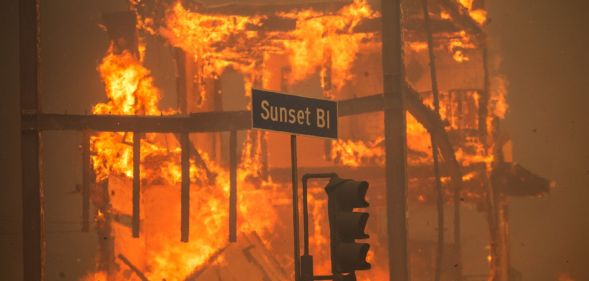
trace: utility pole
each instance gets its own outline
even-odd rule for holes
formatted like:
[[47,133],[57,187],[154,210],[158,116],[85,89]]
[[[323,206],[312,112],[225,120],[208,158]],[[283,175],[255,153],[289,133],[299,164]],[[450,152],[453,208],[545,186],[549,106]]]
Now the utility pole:
[[394,281],[409,281],[409,275],[407,251],[406,204],[406,120],[403,96],[405,88],[401,34],[402,30],[401,15],[401,0],[382,0],[382,46],[383,84],[385,104],[384,117],[386,162],[385,166],[387,203],[387,222],[389,265],[389,280]]
[[[44,274],[45,257],[44,226],[44,193],[41,174],[41,133],[37,126],[37,120],[33,120],[35,126],[31,128],[21,128],[22,190],[23,217],[22,221],[23,231],[22,235],[23,243],[23,263],[24,267],[23,276],[23,281],[45,281]],[[20,52],[19,56],[20,64],[20,97],[22,120],[25,114],[36,117],[41,111],[39,95],[39,0],[21,0],[19,8],[19,34]]]

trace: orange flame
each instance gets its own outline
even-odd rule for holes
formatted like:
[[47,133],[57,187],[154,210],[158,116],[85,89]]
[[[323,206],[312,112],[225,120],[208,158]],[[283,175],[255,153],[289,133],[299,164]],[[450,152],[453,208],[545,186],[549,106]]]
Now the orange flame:
[[356,0],[351,4],[344,7],[335,14],[331,15],[309,10],[299,12],[285,13],[280,16],[287,18],[293,18],[297,20],[296,29],[289,34],[293,38],[284,42],[284,47],[289,55],[292,71],[290,78],[292,82],[302,80],[315,73],[317,68],[327,65],[331,65],[332,75],[332,84],[338,89],[342,87],[346,81],[351,79],[350,69],[359,51],[363,40],[371,39],[373,35],[366,33],[353,33],[354,28],[364,19],[375,18],[378,14],[372,10],[365,0]]
[[[332,84],[337,90],[352,78],[350,71],[357,54],[365,41],[373,39],[374,35],[370,33],[356,33],[352,32],[362,20],[378,17],[377,13],[373,11],[365,0],[357,0],[334,13],[325,13],[308,10],[287,12],[276,14],[277,18],[297,20],[295,30],[283,32],[271,32],[268,39],[254,29],[266,18],[262,16],[241,16],[209,15],[187,10],[179,1],[167,11],[165,26],[156,31],[173,45],[180,48],[193,55],[195,60],[201,64],[203,77],[212,77],[220,75],[229,66],[248,76],[254,76],[256,71],[256,58],[262,58],[268,53],[287,54],[292,67],[288,82],[293,83],[304,79],[315,73],[319,67],[330,67]],[[139,27],[154,35],[153,20],[141,17]],[[325,77],[325,70],[321,73]]]
[[478,24],[483,25],[486,23],[487,19],[487,13],[485,10],[481,9],[477,9],[473,8],[473,4],[474,0],[459,0],[460,4],[468,10],[469,14],[473,20],[475,20]]
[[384,148],[382,144],[384,137],[380,137],[372,142],[345,140],[339,139],[331,142],[331,158],[337,162],[349,167],[358,167],[367,164],[371,164],[384,165]]
[[[229,196],[229,177],[227,172],[208,158],[207,154],[197,149],[206,165],[216,176],[211,184],[204,183],[207,175],[191,158],[189,170],[192,182],[199,185],[198,192],[192,192],[191,199],[190,222],[196,231],[191,231],[190,243],[180,243],[178,233],[169,230],[169,225],[175,216],[162,211],[166,216],[153,218],[148,224],[158,226],[143,234],[148,237],[155,236],[151,241],[149,249],[143,249],[136,241],[147,243],[148,238],[142,237],[134,241],[129,241],[130,233],[129,229],[118,224],[113,225],[113,234],[118,238],[115,247],[115,252],[130,255],[146,252],[141,264],[145,264],[145,273],[151,280],[182,280],[227,243],[227,204]],[[108,98],[107,102],[97,104],[92,111],[96,114],[144,115],[155,115],[161,112],[158,106],[159,92],[154,85],[149,72],[141,63],[129,53],[115,54],[110,49],[98,68],[103,79]],[[162,197],[167,208],[179,210],[179,200],[165,200],[166,196],[179,195],[179,190],[165,186],[177,185],[181,179],[180,152],[179,143],[166,135],[146,134],[141,141],[141,177],[145,196]],[[133,175],[132,133],[117,133],[103,132],[91,137],[92,160],[97,180],[101,181],[113,176],[131,179]],[[270,192],[257,192],[253,185],[247,184],[246,177],[256,174],[259,167],[256,159],[240,165],[238,172],[238,182],[244,183],[239,194],[239,215],[249,219],[240,224],[240,231],[245,232],[255,231],[264,235],[275,223],[276,217],[270,204]],[[131,204],[128,180],[118,181],[111,179],[109,186],[112,210],[118,214],[130,216]],[[86,280],[98,279],[113,273],[115,280],[125,279],[120,272],[110,273],[99,272],[88,276]],[[96,220],[103,220],[106,214],[98,212]],[[273,187],[271,182],[263,182],[262,185]],[[170,109],[166,113],[174,113]]]

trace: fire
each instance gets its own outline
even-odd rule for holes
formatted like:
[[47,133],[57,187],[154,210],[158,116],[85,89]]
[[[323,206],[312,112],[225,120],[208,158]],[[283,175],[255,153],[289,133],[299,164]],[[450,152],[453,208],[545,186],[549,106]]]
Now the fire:
[[80,281],[107,281],[109,280],[107,274],[101,271],[100,272],[92,273],[88,274],[81,279]]
[[483,25],[486,23],[487,19],[487,13],[484,9],[474,8],[473,5],[474,0],[459,0],[460,4],[468,10],[469,14],[478,24]]
[[[158,115],[162,112],[157,107],[160,97],[159,91],[154,85],[149,71],[130,53],[125,51],[121,54],[114,54],[111,47],[109,51],[102,61],[98,69],[104,82],[108,102],[96,104],[93,108],[93,114],[138,115]],[[132,177],[132,133],[99,133],[91,138],[91,146],[94,153],[92,158],[97,180],[103,180],[112,172]],[[144,150],[150,151],[154,148],[143,145]]]
[[[231,67],[250,78],[257,75],[257,57],[263,61],[267,54],[287,54],[291,67],[289,82],[294,83],[305,79],[316,72],[318,68],[330,67],[332,84],[337,90],[352,78],[350,71],[357,54],[365,42],[374,39],[374,35],[370,33],[356,33],[352,32],[362,20],[378,17],[378,13],[373,11],[365,0],[356,0],[335,13],[324,13],[311,10],[295,11],[279,13],[273,16],[282,19],[292,19],[296,21],[296,26],[293,30],[280,32],[271,31],[263,36],[256,29],[266,17],[262,16],[242,16],[210,15],[188,10],[179,2],[172,5],[167,12],[164,26],[157,28],[153,27],[153,19],[140,17],[140,28],[151,34],[159,34],[173,45],[180,48],[193,55],[195,60],[201,67],[202,77],[219,77],[227,67]],[[320,71],[324,79],[327,71]]]
[[367,164],[371,164],[384,165],[384,148],[382,144],[384,140],[383,136],[371,142],[345,140],[339,139],[331,142],[331,159],[346,166],[357,167]]
[[490,99],[491,103],[491,109],[495,116],[502,118],[504,118],[509,108],[506,100],[508,83],[506,77],[499,75],[493,77],[491,87],[491,95]]
[[[148,225],[158,226],[143,234],[154,239],[142,237],[137,241],[150,242],[147,250],[130,240],[129,228],[117,224],[113,225],[113,236],[118,237],[115,247],[115,252],[136,257],[145,252],[142,263],[146,265],[144,274],[153,280],[183,280],[217,251],[227,244],[228,220],[227,208],[229,197],[229,176],[227,172],[208,157],[206,153],[197,149],[206,165],[216,176],[212,183],[207,183],[204,171],[195,164],[194,160],[190,160],[190,173],[192,184],[200,186],[191,195],[190,223],[193,228],[189,243],[180,243],[178,233],[169,230],[170,222],[177,220],[175,214],[163,211],[166,216],[153,215]],[[131,53],[114,54],[111,48],[101,63],[98,69],[104,82],[108,101],[94,106],[93,114],[142,115],[159,115],[161,111],[171,114],[173,110],[162,110],[158,107],[159,91],[154,85],[149,71]],[[167,209],[179,210],[179,190],[170,187],[176,185],[181,181],[180,152],[179,143],[172,137],[167,135],[145,134],[141,140],[141,177],[143,185],[143,193],[145,197],[163,198]],[[113,176],[131,179],[133,175],[132,133],[118,133],[102,132],[91,137],[92,160],[97,180],[101,181]],[[247,184],[246,177],[256,174],[260,164],[254,159],[239,166],[238,182],[243,183],[242,187],[243,191],[239,193],[239,215],[249,218],[240,224],[240,231],[245,232],[255,231],[263,235],[273,226],[277,218],[269,202],[271,193],[256,192],[256,188],[251,184]],[[113,212],[130,216],[131,204],[128,180],[111,181],[109,187]],[[86,280],[99,280],[106,275],[118,280],[126,279],[118,273],[105,273],[99,272],[88,276]],[[96,220],[103,220],[106,214],[99,210]],[[272,188],[272,182],[264,182],[263,186]],[[174,194],[170,200],[164,199]]]
[[[360,140],[347,140],[339,139],[331,142],[330,160],[342,165],[349,167],[359,167],[365,165],[383,166],[385,161],[384,140],[384,136],[379,136],[370,141]],[[431,163],[431,143],[429,134],[426,128],[409,113],[407,113],[407,142],[408,150],[412,151],[417,153],[409,155],[408,161],[414,165]]]
[[256,38],[259,34],[254,31],[248,31],[249,26],[258,26],[263,17],[208,15],[188,10],[179,1],[167,12],[166,25],[159,30],[159,34],[169,41],[174,46],[181,48],[194,56],[195,61],[201,62],[203,77],[212,77],[220,75],[229,65],[245,72],[250,72],[255,62],[250,58],[241,52],[248,52],[242,47]]
[[331,80],[336,89],[340,89],[351,77],[350,70],[363,41],[373,38],[371,34],[365,33],[353,33],[354,28],[363,20],[377,17],[377,15],[364,0],[355,0],[352,4],[344,7],[335,14],[331,15],[309,10],[282,14],[283,17],[296,19],[296,29],[289,34],[292,38],[284,42],[284,47],[289,55],[289,59],[292,66],[292,72],[290,78],[292,82],[303,80],[316,72],[317,68],[328,65],[331,67],[332,75]]
[[[286,12],[273,15],[279,18],[295,20],[296,24],[294,30],[264,34],[256,30],[267,16],[235,16],[207,14],[188,9],[179,1],[167,8],[163,25],[157,27],[153,18],[138,16],[138,27],[149,34],[161,36],[171,45],[182,49],[192,57],[198,69],[198,78],[218,78],[229,67],[244,74],[245,94],[249,94],[254,83],[268,84],[264,65],[271,55],[286,55],[290,64],[289,84],[306,79],[320,71],[321,80],[330,79],[333,89],[325,93],[332,99],[352,77],[352,68],[357,56],[361,51],[378,45],[374,34],[355,32],[361,21],[378,17],[365,0],[356,0],[338,11],[330,13],[307,10]],[[139,239],[131,239],[129,227],[122,224],[114,224],[112,232],[116,238],[115,252],[132,256],[137,265],[150,280],[183,280],[199,268],[210,263],[210,259],[228,244],[229,172],[198,147],[193,147],[214,177],[210,179],[207,172],[191,158],[189,168],[191,180],[190,241],[184,244],[179,241],[179,185],[181,181],[180,146],[174,134],[142,134],[140,143],[141,157],[140,161],[143,207],[141,215],[142,233]],[[247,135],[242,148],[242,155],[238,170],[239,193],[238,200],[239,234],[255,232],[261,235],[264,243],[270,244],[268,238],[280,223],[275,207],[288,201],[288,189],[262,177],[262,144],[266,134],[256,132]],[[139,59],[129,52],[116,54],[110,49],[98,68],[105,87],[108,100],[93,107],[93,114],[134,115],[173,115],[176,111],[159,109],[160,92],[154,84],[150,71],[141,62],[146,46],[140,45]],[[97,181],[108,180],[113,214],[127,216],[131,214],[130,180],[133,176],[133,133],[96,133],[91,139],[92,161]],[[384,137],[378,136],[370,140],[336,140],[331,143],[330,159],[345,166],[384,165]],[[432,160],[430,132],[407,112],[407,142],[410,165],[430,165]],[[328,255],[325,203],[323,190],[310,191],[309,203],[312,220],[311,244],[319,257]],[[490,152],[478,139],[466,139],[464,148],[457,148],[456,156],[462,166],[482,162],[490,165],[494,159]],[[469,61],[466,50],[476,48],[466,32],[447,34],[447,49],[457,62]],[[504,118],[507,107],[505,100],[506,84],[504,79],[497,78],[493,83],[490,111],[496,116]],[[122,271],[111,273],[98,272],[87,276],[85,280],[123,280],[129,278]],[[486,20],[486,12],[472,7],[472,0],[459,1],[482,26]],[[459,129],[443,105],[440,117],[450,124],[448,129]],[[417,52],[428,50],[425,42],[408,42],[408,48]],[[326,271],[329,267],[328,258],[317,259],[325,262],[314,265],[319,271]],[[383,271],[373,270],[372,280],[385,279]],[[107,210],[99,210],[95,218],[102,221],[109,215]],[[465,182],[477,177],[473,172],[462,176]],[[419,194],[418,201],[425,202],[429,199],[427,195]],[[450,15],[442,11],[441,18],[449,19]],[[228,263],[219,257],[215,263]],[[376,259],[372,251],[368,259]],[[140,1],[133,0],[132,4],[137,6]]]
[[460,31],[455,34],[451,35],[448,45],[448,50],[452,55],[455,61],[460,62],[466,62],[471,59],[466,55],[464,51],[468,49],[472,49],[476,47],[471,41],[470,37],[468,35],[465,31]]

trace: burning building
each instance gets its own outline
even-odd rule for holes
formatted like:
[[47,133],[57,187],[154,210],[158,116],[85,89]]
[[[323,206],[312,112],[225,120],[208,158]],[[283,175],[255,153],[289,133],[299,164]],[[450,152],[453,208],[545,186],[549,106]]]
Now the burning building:
[[[402,99],[406,117],[406,155],[387,154],[386,113],[385,77],[398,74],[383,73],[383,37],[388,15],[367,1],[252,4],[204,4],[196,1],[130,0],[128,11],[104,14],[103,26],[111,41],[97,69],[104,84],[106,99],[92,106],[92,115],[23,113],[23,126],[32,130],[73,130],[82,132],[83,231],[97,231],[96,269],[83,280],[294,280],[292,213],[288,135],[251,129],[249,96],[253,87],[337,100],[339,109],[339,140],[301,138],[299,157],[300,172],[330,172],[370,181],[370,234],[372,270],[360,273],[359,280],[387,280],[389,273],[390,224],[385,167],[394,157],[406,163],[406,197],[409,213],[419,214],[410,220],[409,229],[393,230],[408,233],[407,259],[411,280],[517,280],[518,274],[509,264],[508,196],[537,196],[548,192],[550,183],[511,161],[509,139],[500,125],[506,111],[506,78],[497,72],[497,55],[488,51],[485,30],[487,18],[483,0],[404,1],[399,35],[403,54]],[[315,256],[317,273],[329,274],[329,229],[326,216],[326,196],[318,183],[310,189],[310,243]],[[486,221],[487,229],[480,233],[489,238],[484,254],[489,270],[483,275],[475,276],[465,267],[461,220],[463,211],[474,212]],[[170,49],[176,70],[176,92],[164,92],[157,86],[155,72],[144,63],[155,43]],[[429,215],[416,210],[428,210],[437,217],[432,225],[421,224]],[[176,106],[165,108],[159,104],[162,98],[175,99]]]

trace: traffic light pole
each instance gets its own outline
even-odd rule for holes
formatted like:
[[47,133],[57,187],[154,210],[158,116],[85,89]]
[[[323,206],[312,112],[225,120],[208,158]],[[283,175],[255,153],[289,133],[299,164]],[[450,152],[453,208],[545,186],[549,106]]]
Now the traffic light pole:
[[307,197],[308,183],[307,185],[309,179],[330,179],[338,177],[336,173],[321,173],[319,174],[307,174],[303,175],[302,179],[303,185],[303,192],[302,196],[303,204],[303,230],[304,234],[303,239],[304,239],[303,244],[304,242],[303,256],[300,257],[301,261],[301,281],[326,280],[334,280],[334,276],[313,276],[313,257],[309,253],[309,243],[308,210],[308,202]]
[[308,223],[308,208],[307,195],[308,185],[307,183],[309,179],[331,179],[339,176],[335,173],[321,173],[317,174],[307,174],[303,175],[302,179],[303,185],[303,220],[304,242],[304,255],[309,255],[309,235],[308,228],[309,230]]

